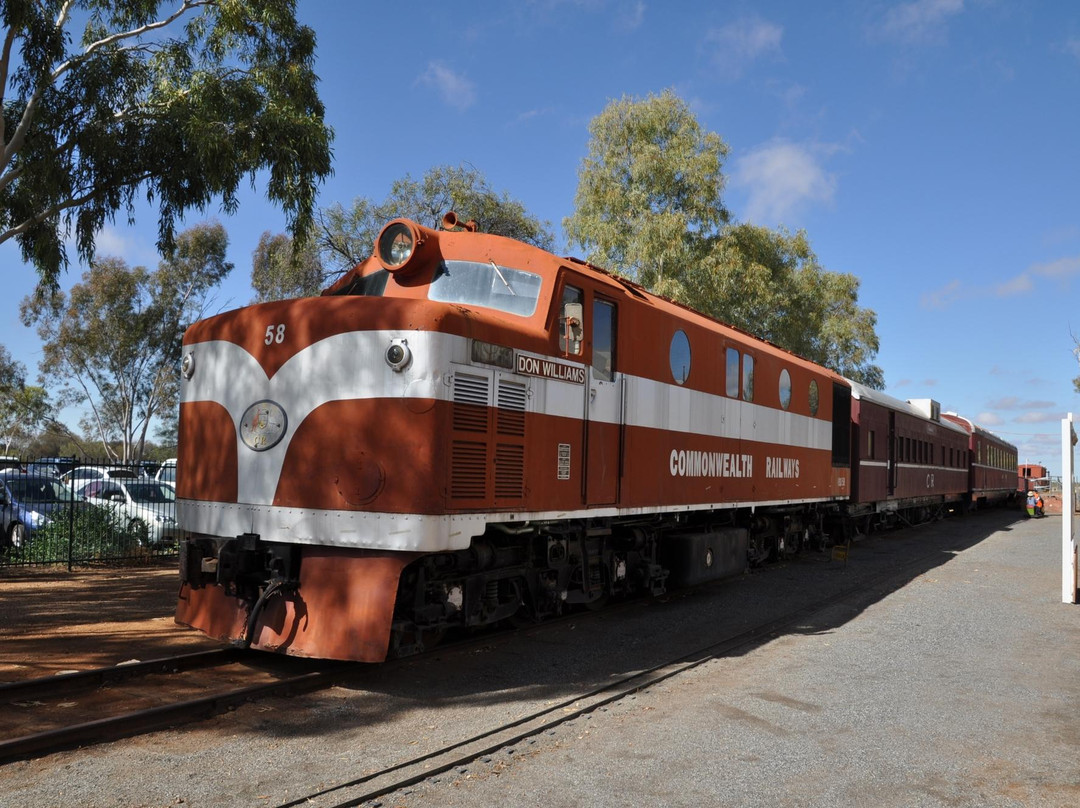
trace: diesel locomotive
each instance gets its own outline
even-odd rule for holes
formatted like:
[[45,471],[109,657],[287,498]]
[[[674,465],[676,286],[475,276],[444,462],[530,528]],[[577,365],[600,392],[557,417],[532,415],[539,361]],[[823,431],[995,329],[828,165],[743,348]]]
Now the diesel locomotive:
[[217,638],[287,654],[375,662],[430,646],[449,628],[535,621],[577,606],[599,606],[611,597],[663,591],[741,573],[750,565],[896,522],[915,522],[1015,495],[1016,448],[959,416],[942,415],[936,401],[898,401],[591,265],[503,237],[483,233],[449,213],[438,231],[401,218],[388,223],[377,237],[374,254],[316,297],[257,304],[196,322],[184,336],[177,483],[181,584],[175,620]]

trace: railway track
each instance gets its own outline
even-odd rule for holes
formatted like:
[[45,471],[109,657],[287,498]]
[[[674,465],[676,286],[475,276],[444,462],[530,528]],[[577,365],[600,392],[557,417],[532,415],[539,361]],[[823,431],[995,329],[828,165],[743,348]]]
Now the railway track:
[[639,692],[690,671],[715,659],[745,651],[793,629],[801,628],[817,614],[843,603],[857,600],[888,587],[890,581],[901,578],[933,557],[955,552],[954,548],[938,547],[933,550],[877,573],[841,590],[746,629],[713,640],[692,651],[618,678],[594,689],[551,703],[536,711],[432,751],[350,779],[278,805],[282,808],[315,805],[325,808],[349,808],[353,806],[378,805],[381,798],[451,773],[463,774],[478,761],[490,764],[500,752],[505,757],[538,737],[606,708]]
[[206,718],[260,698],[306,692],[331,685],[356,665],[268,656],[236,648],[225,648],[212,651],[187,654],[0,685],[0,702],[5,708],[0,716],[0,763],[48,754],[60,750],[114,740]]

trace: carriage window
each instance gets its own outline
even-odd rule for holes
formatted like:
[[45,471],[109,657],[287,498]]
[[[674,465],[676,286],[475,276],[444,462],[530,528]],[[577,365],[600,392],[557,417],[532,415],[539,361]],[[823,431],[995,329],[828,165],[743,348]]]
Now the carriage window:
[[815,417],[819,408],[819,395],[818,386],[816,380],[811,380],[809,390],[809,398],[810,414]]
[[737,398],[739,393],[739,352],[733,348],[728,348],[726,352],[726,395],[730,397]]
[[781,407],[785,410],[789,408],[791,400],[791,384],[790,375],[787,369],[783,369],[780,374],[779,387],[779,395]]
[[480,306],[523,316],[531,316],[535,311],[541,287],[541,277],[536,274],[497,265],[494,261],[480,262],[457,260],[446,260],[439,266],[429,286],[428,298],[435,301]]
[[671,372],[677,384],[684,384],[689,375],[691,363],[691,354],[689,341],[687,335],[681,330],[677,330],[673,336],[670,344],[669,357]]
[[566,285],[563,292],[562,308],[559,321],[559,342],[561,351],[565,354],[580,355],[582,351],[583,315],[583,302],[584,296],[582,290],[569,285]]
[[867,458],[874,459],[875,455],[875,430],[868,430]]
[[599,300],[594,300],[593,311],[593,342],[592,365],[594,372],[594,378],[611,381],[614,374],[615,323],[615,306],[611,303]]
[[754,360],[752,356],[744,353],[743,358],[742,391],[742,396],[745,401],[753,401],[754,391]]

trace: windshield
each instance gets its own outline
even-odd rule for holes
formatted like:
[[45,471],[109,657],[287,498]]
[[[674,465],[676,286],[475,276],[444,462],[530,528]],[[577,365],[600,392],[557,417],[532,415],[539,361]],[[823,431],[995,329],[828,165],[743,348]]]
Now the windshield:
[[429,289],[429,299],[436,301],[480,306],[523,316],[530,316],[535,312],[542,281],[540,275],[497,265],[493,262],[483,262],[448,260],[439,265]]
[[36,503],[67,502],[72,500],[73,496],[70,490],[57,480],[38,477],[26,477],[14,479],[8,478],[8,485],[15,499],[21,502]]
[[175,492],[171,487],[158,483],[140,483],[136,484],[128,484],[127,489],[132,500],[139,503],[172,503],[175,499]]

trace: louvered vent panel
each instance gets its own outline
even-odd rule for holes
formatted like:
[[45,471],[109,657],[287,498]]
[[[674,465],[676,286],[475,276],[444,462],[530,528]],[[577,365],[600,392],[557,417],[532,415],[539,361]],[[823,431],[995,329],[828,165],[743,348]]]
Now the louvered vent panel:
[[486,484],[486,444],[482,442],[454,441],[452,447],[451,497],[457,499],[484,499]]
[[458,372],[453,375],[453,429],[459,431],[487,433],[490,396],[489,392],[490,382],[488,377]]
[[497,390],[497,432],[501,435],[524,437],[525,433],[525,415],[527,395],[527,386],[521,383],[505,380],[500,380]]
[[524,483],[524,446],[515,444],[497,444],[495,460],[495,493],[496,499],[522,498]]

